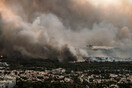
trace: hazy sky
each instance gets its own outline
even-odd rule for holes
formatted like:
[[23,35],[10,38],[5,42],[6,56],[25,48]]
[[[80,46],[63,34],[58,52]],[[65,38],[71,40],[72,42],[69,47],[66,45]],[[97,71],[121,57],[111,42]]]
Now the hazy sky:
[[114,51],[114,55],[117,56],[131,57],[132,45],[132,8],[132,0],[62,0],[7,0],[0,0],[0,8],[1,18],[0,22],[1,34],[0,39],[1,37],[1,48],[0,48],[2,53],[12,55],[12,51],[21,53],[22,55],[26,55],[34,57],[51,58],[55,57],[60,59],[65,57],[66,58],[72,55],[76,57],[78,53],[83,56],[88,56],[88,53],[84,50],[80,49],[77,52],[75,48],[82,47],[89,45],[108,46],[119,48],[121,49],[117,51]]

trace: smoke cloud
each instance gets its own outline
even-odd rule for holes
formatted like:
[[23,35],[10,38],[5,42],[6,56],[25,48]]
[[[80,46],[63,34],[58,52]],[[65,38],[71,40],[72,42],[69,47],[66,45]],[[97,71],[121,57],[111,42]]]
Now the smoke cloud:
[[5,54],[9,56],[15,56],[17,52],[23,56],[27,56],[35,58],[52,59],[57,59],[60,61],[64,61],[77,60],[77,55],[86,57],[90,54],[86,50],[82,48],[88,45],[92,45],[116,47],[117,49],[113,50],[112,56],[116,57],[120,57],[127,58],[132,57],[131,53],[132,51],[132,14],[131,10],[132,8],[132,4],[131,0],[74,0],[63,0],[65,1],[59,0],[1,0],[0,3],[0,53]]

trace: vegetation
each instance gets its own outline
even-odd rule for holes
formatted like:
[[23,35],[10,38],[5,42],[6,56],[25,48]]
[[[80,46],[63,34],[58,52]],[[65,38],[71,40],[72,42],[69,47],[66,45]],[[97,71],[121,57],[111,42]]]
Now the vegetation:
[[[120,70],[120,72],[116,71],[116,73],[121,73],[119,72],[124,73],[125,71],[123,70],[132,70],[132,62],[93,62],[89,63],[87,62],[73,63],[63,62],[59,62],[56,60],[50,60],[46,59],[48,60],[38,59],[19,59],[15,60],[9,59],[6,59],[2,61],[5,61],[10,64],[10,69],[21,69],[25,70],[23,69],[27,70],[25,69],[40,70],[51,69],[60,68],[58,67],[64,68],[68,71],[72,71],[70,70],[77,71],[81,71],[88,70],[92,71],[97,74],[104,73],[106,73],[104,72],[108,73],[116,70]],[[98,72],[98,70],[101,70],[101,72]],[[107,70],[107,72],[106,72],[106,68]]]
[[[15,87],[13,88],[87,88],[87,84],[89,87],[90,88],[108,88],[109,85],[110,86],[112,83],[113,85],[113,82],[109,82],[95,83],[84,83],[86,82],[81,83],[77,82],[76,84],[76,82],[72,83],[64,83],[56,82],[52,83],[48,81],[42,82],[33,82],[29,81],[25,82],[23,81],[19,81]],[[132,88],[132,84],[128,83],[129,84],[123,83],[121,84],[116,84],[120,87],[118,88]],[[114,88],[116,88],[112,86],[110,87],[109,88]]]
[[69,83],[59,83],[61,82],[50,83],[49,81],[41,82],[30,82],[32,81],[25,82],[21,81],[17,83],[17,85],[13,88],[85,88],[85,85],[80,84],[76,83],[73,84]]

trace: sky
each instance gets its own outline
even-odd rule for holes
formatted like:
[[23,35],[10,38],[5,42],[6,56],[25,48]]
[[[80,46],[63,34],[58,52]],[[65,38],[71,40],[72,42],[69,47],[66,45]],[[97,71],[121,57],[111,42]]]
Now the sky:
[[[113,50],[112,57],[120,57],[127,58],[132,57],[131,53],[132,51],[132,11],[131,13],[132,7],[132,0],[64,0],[66,1],[58,0],[4,0],[0,0],[0,32],[1,30],[0,39],[0,45],[1,43],[0,49],[1,53],[10,56],[10,57],[18,55],[27,56],[35,58],[45,58],[43,59],[52,58],[57,58],[61,61],[70,60],[75,60],[78,55],[84,57],[89,56],[89,53],[81,47],[86,47],[87,45],[106,46],[117,48],[119,50]],[[108,54],[103,53],[104,57]],[[71,59],[71,57],[74,58],[75,59]]]

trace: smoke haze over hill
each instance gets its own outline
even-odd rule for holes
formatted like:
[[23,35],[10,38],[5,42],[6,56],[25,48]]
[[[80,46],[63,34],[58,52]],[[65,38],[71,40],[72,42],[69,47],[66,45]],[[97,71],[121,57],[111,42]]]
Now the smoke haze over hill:
[[132,57],[132,24],[131,26],[132,20],[132,0],[0,0],[0,53],[5,54],[9,56],[16,55],[13,53],[17,52],[30,57],[47,59],[48,58],[57,58],[61,61],[70,60],[76,60],[76,56],[78,55],[78,51],[80,56],[88,56],[88,54],[85,50],[79,49],[77,52],[76,48],[89,45],[109,46],[114,47],[121,48],[112,52],[115,57],[118,56],[126,58]]

